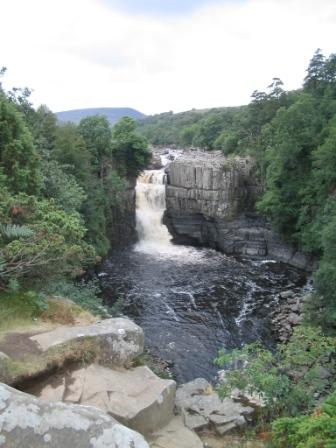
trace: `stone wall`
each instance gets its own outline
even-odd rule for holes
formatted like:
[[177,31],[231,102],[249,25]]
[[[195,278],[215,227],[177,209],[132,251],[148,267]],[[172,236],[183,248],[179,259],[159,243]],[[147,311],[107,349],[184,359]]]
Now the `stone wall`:
[[256,181],[253,158],[245,157],[226,158],[221,152],[193,152],[185,153],[167,167],[166,208],[164,220],[176,243],[191,244],[211,247],[219,250],[227,254],[232,254],[256,257],[270,257],[309,271],[312,267],[312,261],[284,242],[279,235],[273,232],[261,217],[256,214],[255,207],[256,198],[261,194],[261,188]]

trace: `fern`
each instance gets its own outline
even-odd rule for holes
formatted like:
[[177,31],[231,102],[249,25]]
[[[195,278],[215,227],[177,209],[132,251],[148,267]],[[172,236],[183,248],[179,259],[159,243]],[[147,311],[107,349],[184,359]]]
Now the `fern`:
[[4,237],[9,240],[12,240],[20,238],[28,238],[33,236],[34,232],[26,226],[22,226],[14,224],[5,224],[7,225],[0,224],[0,234]]

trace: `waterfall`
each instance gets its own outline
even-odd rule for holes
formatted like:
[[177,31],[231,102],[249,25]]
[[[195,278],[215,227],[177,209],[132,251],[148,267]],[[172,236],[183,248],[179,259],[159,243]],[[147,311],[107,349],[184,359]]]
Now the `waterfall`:
[[162,218],[166,207],[165,194],[165,180],[166,176],[163,169],[159,170],[148,170],[139,176],[136,187],[136,201],[137,207],[136,211],[137,227],[137,231],[139,239],[136,249],[140,251],[151,252],[163,251],[171,245],[170,241],[171,237],[166,227],[162,223]]
[[163,215],[166,207],[165,185],[166,181],[165,167],[173,160],[181,155],[182,151],[170,149],[166,154],[161,155],[161,161],[163,168],[156,170],[145,170],[138,178],[136,188],[136,225],[139,241],[135,247],[135,251],[159,255],[161,254],[166,255],[179,256],[187,251],[181,246],[176,246],[171,243],[171,237],[166,226],[162,222]]
[[181,155],[182,151],[170,149],[167,154],[161,155],[161,160],[163,168],[156,170],[145,170],[138,178],[136,188],[136,226],[139,240],[134,249],[136,251],[151,254],[155,256],[161,256],[174,258],[176,262],[182,264],[192,257],[194,263],[198,262],[202,262],[203,258],[202,252],[188,246],[174,245],[171,241],[171,237],[166,226],[162,222],[163,215],[166,208],[166,180],[165,167],[172,161]]

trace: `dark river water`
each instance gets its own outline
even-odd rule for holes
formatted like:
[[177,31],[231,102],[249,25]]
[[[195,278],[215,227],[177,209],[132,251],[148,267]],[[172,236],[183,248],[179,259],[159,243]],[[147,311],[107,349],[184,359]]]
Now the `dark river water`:
[[116,296],[124,299],[123,312],[143,328],[147,346],[153,354],[173,363],[173,372],[178,382],[185,382],[201,376],[213,381],[217,370],[212,362],[221,347],[231,349],[253,341],[260,341],[270,347],[274,344],[269,314],[277,306],[279,291],[288,288],[298,288],[304,285],[305,277],[302,272],[274,262],[239,260],[224,255],[212,250],[181,247],[176,253],[162,254],[145,253],[132,250],[116,253],[105,262],[103,282],[106,302],[111,302]]
[[104,263],[102,281],[106,303],[112,303],[117,298],[123,298],[123,312],[143,328],[147,346],[153,354],[172,363],[174,376],[178,382],[185,382],[201,376],[213,381],[217,371],[212,362],[220,348],[232,349],[253,341],[260,341],[271,349],[274,345],[269,314],[277,307],[279,291],[289,288],[300,288],[307,282],[303,273],[280,263],[265,260],[253,261],[228,257],[214,250],[171,245],[169,232],[162,223],[162,217],[165,207],[165,175],[163,170],[147,171],[137,181],[137,229],[140,242],[134,247],[114,254]]

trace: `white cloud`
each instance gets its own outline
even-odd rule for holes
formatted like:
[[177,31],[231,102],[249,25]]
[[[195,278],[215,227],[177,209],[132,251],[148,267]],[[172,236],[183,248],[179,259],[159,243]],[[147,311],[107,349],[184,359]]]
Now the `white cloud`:
[[59,0],[55,2],[43,0],[1,0],[2,24],[0,31],[0,64],[8,67],[7,86],[28,86],[34,89],[33,99],[36,104],[45,103],[53,110],[100,106],[131,106],[148,114],[168,110],[176,111],[216,106],[236,105],[248,102],[253,89],[264,89],[275,75],[282,78],[287,88],[296,88],[300,86],[308,62],[316,48],[321,47],[326,54],[336,50],[332,45],[335,40],[336,1],[329,0],[251,0],[204,6],[188,16],[155,17],[143,15],[134,15],[114,9],[97,0]]

